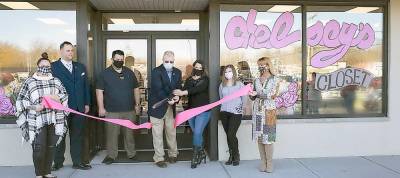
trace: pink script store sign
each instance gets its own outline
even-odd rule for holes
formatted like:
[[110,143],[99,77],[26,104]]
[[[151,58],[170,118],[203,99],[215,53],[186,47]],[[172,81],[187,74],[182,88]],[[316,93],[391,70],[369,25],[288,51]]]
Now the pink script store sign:
[[[282,13],[277,19],[271,30],[268,26],[261,24],[255,24],[255,20],[257,15],[257,11],[251,8],[246,19],[240,16],[235,16],[230,19],[226,27],[224,37],[226,45],[229,49],[247,48],[249,47],[257,49],[264,48],[268,49],[273,48],[277,49],[285,47],[293,43],[301,40],[301,32],[298,30],[291,32],[294,21],[294,15],[289,12]],[[352,23],[351,24],[343,22],[341,26],[337,20],[331,20],[324,25],[319,21],[307,28],[307,44],[310,46],[322,45],[330,49],[321,51],[320,51],[312,56],[311,61],[311,65],[316,68],[323,68],[333,64],[340,60],[346,53],[350,47],[356,47],[362,49],[366,49],[371,47],[375,40],[375,32],[368,23],[361,23],[357,25]]]

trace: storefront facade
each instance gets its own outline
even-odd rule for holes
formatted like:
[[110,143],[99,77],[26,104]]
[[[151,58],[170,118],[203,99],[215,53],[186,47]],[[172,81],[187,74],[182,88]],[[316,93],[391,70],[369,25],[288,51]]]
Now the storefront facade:
[[[48,52],[51,59],[58,59],[57,44],[67,40],[76,45],[76,58],[87,66],[91,83],[94,87],[96,76],[109,64],[111,50],[120,49],[135,58],[135,65],[128,66],[140,71],[142,78],[142,107],[141,122],[147,122],[146,103],[151,69],[161,64],[162,51],[175,50],[177,62],[175,66],[182,70],[184,77],[190,74],[191,64],[195,59],[203,60],[207,65],[210,82],[210,98],[212,102],[220,99],[217,92],[222,67],[231,64],[236,67],[240,80],[245,83],[250,82],[258,75],[256,62],[258,58],[266,56],[272,59],[277,75],[280,79],[279,98],[279,117],[275,158],[323,157],[377,155],[400,155],[400,144],[396,141],[400,131],[400,111],[396,110],[399,86],[395,77],[400,75],[396,68],[400,63],[396,60],[400,55],[396,48],[400,43],[396,31],[400,30],[400,26],[395,19],[400,16],[400,3],[393,1],[325,1],[319,0],[289,1],[205,1],[188,1],[181,4],[177,1],[168,6],[148,1],[139,4],[117,1],[80,0],[43,2],[27,1],[23,10],[1,2],[0,17],[9,28],[2,29],[0,61],[2,95],[0,127],[0,139],[4,145],[0,148],[0,165],[23,165],[32,164],[29,145],[21,145],[20,132],[12,116],[15,93],[19,85],[35,68],[35,62],[42,52]],[[213,109],[211,121],[205,135],[208,154],[211,160],[225,160],[228,156],[225,132],[218,120],[219,114],[218,109]],[[246,114],[237,134],[239,141],[241,160],[258,159],[256,144],[251,139],[252,132],[249,102],[244,109]],[[89,120],[85,153],[88,160],[104,145],[104,132],[102,123]],[[190,133],[185,125],[178,129],[178,146],[183,151],[190,151]],[[151,132],[142,129],[138,135],[139,148],[145,151],[151,149]],[[96,107],[94,103],[91,114],[96,115]],[[184,102],[178,107],[183,111]],[[314,81],[311,73],[317,74]]]

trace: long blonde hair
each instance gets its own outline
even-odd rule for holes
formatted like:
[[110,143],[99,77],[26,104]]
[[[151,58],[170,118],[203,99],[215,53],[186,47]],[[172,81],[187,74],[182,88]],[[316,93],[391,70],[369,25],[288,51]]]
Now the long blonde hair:
[[276,73],[276,72],[273,66],[271,59],[268,57],[262,57],[258,59],[257,62],[258,65],[267,65],[269,69],[269,72],[272,74],[270,75],[274,75],[275,77]]
[[225,77],[225,72],[229,67],[232,70],[233,76],[232,78],[234,83],[232,84],[236,85],[237,79],[238,81],[237,74],[235,67],[231,64],[230,64],[226,66],[225,67],[222,73],[222,86],[226,86],[226,85],[228,81]]

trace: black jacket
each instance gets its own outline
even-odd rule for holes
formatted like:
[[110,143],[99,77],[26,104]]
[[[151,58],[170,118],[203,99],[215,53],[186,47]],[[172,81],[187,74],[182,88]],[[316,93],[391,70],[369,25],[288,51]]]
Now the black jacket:
[[206,76],[204,76],[199,79],[195,80],[191,77],[188,78],[185,82],[184,87],[183,89],[188,91],[188,109],[197,107],[205,105],[210,103],[209,100],[209,78]]
[[[171,82],[168,76],[167,72],[164,66],[160,65],[152,70],[151,75],[151,82],[149,96],[148,101],[149,99],[148,106],[148,114],[153,117],[161,119],[165,114],[167,110],[168,106],[168,103],[165,103],[159,107],[153,109],[152,106],[159,101],[160,101],[170,96],[175,89],[180,89],[182,84],[181,71],[178,69],[174,67],[172,72],[172,76]],[[175,113],[175,106],[174,104],[173,109],[174,115]]]

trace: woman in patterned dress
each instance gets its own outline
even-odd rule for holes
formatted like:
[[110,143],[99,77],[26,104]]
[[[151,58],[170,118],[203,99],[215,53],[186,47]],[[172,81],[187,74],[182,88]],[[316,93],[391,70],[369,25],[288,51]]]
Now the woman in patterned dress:
[[271,61],[268,57],[261,57],[257,62],[260,75],[253,83],[254,90],[249,93],[251,99],[254,100],[252,115],[252,134],[253,140],[257,141],[261,159],[262,163],[259,169],[262,172],[266,172],[271,173],[273,170],[273,165],[272,161],[273,153],[273,144],[276,138],[276,112],[275,99],[278,89],[278,79],[275,75]]

